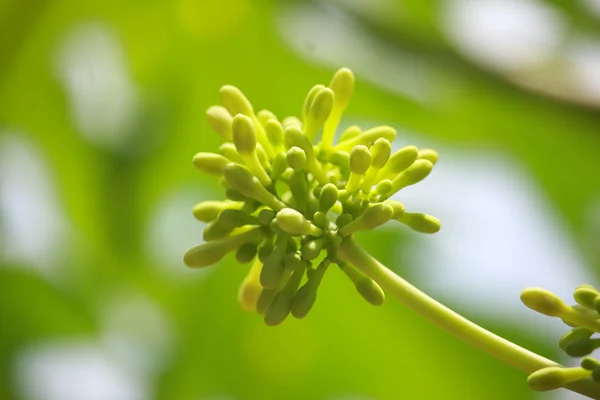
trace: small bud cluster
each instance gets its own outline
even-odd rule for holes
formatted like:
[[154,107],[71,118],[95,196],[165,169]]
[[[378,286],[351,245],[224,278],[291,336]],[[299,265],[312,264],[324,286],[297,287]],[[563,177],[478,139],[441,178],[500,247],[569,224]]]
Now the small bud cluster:
[[267,325],[278,325],[291,313],[296,318],[305,318],[315,302],[318,288],[327,269],[333,264],[337,265],[355,286],[359,294],[372,305],[381,305],[385,299],[382,289],[359,269],[338,257],[338,246],[343,239],[360,231],[373,229],[391,220],[399,221],[418,232],[435,234],[440,228],[440,221],[430,215],[406,212],[402,203],[388,198],[397,192],[426,178],[439,158],[434,150],[407,146],[392,154],[391,142],[397,134],[391,126],[381,126],[364,130],[357,126],[351,126],[342,133],[337,144],[333,141],[340,119],[350,100],[354,87],[354,76],[349,69],[343,68],[336,72],[329,86],[317,85],[310,89],[301,110],[301,118],[287,117],[280,121],[272,112],[264,109],[255,114],[253,107],[240,90],[232,86],[223,86],[220,91],[220,105],[210,107],[207,112],[208,122],[225,140],[218,153],[197,153],[193,159],[194,166],[202,172],[219,177],[228,200],[201,202],[193,208],[194,217],[208,224],[203,233],[205,243],[191,249],[184,255],[184,263],[190,267],[205,267],[215,263],[232,251],[239,263],[253,263],[240,288],[239,299],[244,308],[262,314]]
[[586,284],[577,287],[573,295],[574,299],[577,304],[569,306],[559,297],[553,293],[541,288],[526,288],[521,295],[521,299],[526,306],[538,312],[548,316],[559,318],[572,329],[565,333],[559,341],[559,346],[567,355],[574,357],[584,357],[581,361],[581,366],[576,368],[554,367],[547,367],[532,373],[528,378],[528,383],[532,389],[543,391],[560,388],[572,382],[591,377],[596,383],[600,384],[600,364],[597,360],[587,356],[600,347],[600,338],[592,338],[594,334],[600,333],[600,292],[592,286]]

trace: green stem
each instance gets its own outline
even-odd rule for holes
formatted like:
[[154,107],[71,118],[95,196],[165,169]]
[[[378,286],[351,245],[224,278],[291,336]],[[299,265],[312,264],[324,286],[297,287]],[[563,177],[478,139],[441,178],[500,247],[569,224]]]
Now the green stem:
[[[354,265],[379,284],[386,292],[390,293],[407,306],[456,337],[511,366],[529,374],[542,368],[561,365],[532,352],[494,334],[463,317],[430,297],[400,277],[380,263],[358,246],[352,237],[348,237],[340,244],[338,256]],[[565,388],[592,398],[600,399],[600,386],[590,379],[585,379],[565,385]]]

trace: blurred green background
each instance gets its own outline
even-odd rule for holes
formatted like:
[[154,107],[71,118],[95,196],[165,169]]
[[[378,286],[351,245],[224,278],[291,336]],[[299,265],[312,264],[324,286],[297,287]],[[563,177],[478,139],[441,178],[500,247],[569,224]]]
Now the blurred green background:
[[4,0],[0,2],[0,399],[34,400],[141,400],[325,399],[329,400],[577,398],[565,392],[538,395],[528,390],[522,374],[455,340],[389,297],[380,309],[363,302],[337,269],[326,275],[315,307],[304,321],[288,320],[276,328],[266,327],[258,316],[245,313],[236,302],[237,289],[246,271],[229,258],[209,270],[187,270],[180,261],[185,250],[201,241],[202,224],[194,221],[190,209],[197,201],[223,198],[216,180],[198,174],[190,164],[196,151],[214,151],[221,142],[205,121],[204,110],[218,101],[218,88],[225,83],[239,86],[258,109],[269,108],[281,117],[298,113],[306,92],[315,83],[327,84],[334,71],[344,65],[354,70],[358,82],[344,124],[391,124],[400,131],[395,147],[413,143],[440,151],[440,161],[429,179],[398,197],[412,209],[437,215],[444,223],[440,234],[422,238],[397,226],[386,227],[359,238],[374,256],[434,296],[484,326],[550,358],[564,361],[555,343],[564,328],[525,309],[517,299],[523,286],[540,285],[566,296],[578,283],[597,283],[600,260],[600,10],[599,1],[408,0],[298,1],[144,1]]

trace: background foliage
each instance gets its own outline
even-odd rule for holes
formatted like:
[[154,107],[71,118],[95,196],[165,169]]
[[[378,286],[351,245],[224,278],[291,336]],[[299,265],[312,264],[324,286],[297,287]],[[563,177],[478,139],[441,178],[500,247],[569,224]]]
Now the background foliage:
[[[7,0],[0,5],[0,398],[61,400],[98,399],[349,399],[446,398],[524,399],[536,396],[525,386],[525,376],[451,338],[392,299],[376,309],[362,301],[339,271],[330,271],[321,288],[318,301],[308,318],[268,329],[257,316],[243,313],[235,298],[245,270],[229,258],[207,271],[187,271],[180,260],[184,250],[200,241],[202,227],[189,212],[196,201],[223,197],[215,180],[197,174],[190,164],[194,152],[215,150],[220,142],[204,120],[204,109],[217,102],[218,88],[225,83],[239,86],[259,109],[265,107],[282,116],[298,113],[307,90],[317,82],[327,83],[335,69],[348,65],[357,75],[355,98],[347,112],[347,122],[392,124],[400,131],[397,146],[412,143],[440,150],[441,160],[421,191],[409,192],[406,202],[425,203],[427,212],[441,217],[444,227],[436,237],[417,238],[396,225],[361,237],[363,244],[380,260],[477,322],[553,359],[560,359],[555,342],[562,328],[520,308],[518,296],[521,287],[546,284],[549,289],[565,294],[583,280],[595,283],[600,265],[600,118],[599,55],[597,2],[529,1],[318,1],[141,1]],[[543,41],[529,33],[541,31]]]

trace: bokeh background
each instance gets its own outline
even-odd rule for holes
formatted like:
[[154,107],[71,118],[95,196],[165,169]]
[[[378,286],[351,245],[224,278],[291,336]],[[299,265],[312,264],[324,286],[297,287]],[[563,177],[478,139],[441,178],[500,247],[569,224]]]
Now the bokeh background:
[[237,289],[247,269],[227,258],[211,269],[189,270],[180,261],[185,250],[201,241],[202,224],[192,219],[191,208],[197,201],[223,198],[216,180],[196,173],[190,162],[195,152],[216,150],[220,140],[204,120],[204,109],[218,101],[218,88],[225,83],[240,86],[258,109],[269,108],[281,117],[298,113],[306,92],[314,83],[327,83],[335,70],[346,65],[357,74],[357,87],[343,124],[390,124],[398,129],[397,148],[409,144],[438,149],[441,158],[427,181],[403,191],[399,197],[410,209],[439,216],[444,226],[437,235],[424,237],[393,224],[360,236],[361,243],[380,260],[436,298],[484,326],[543,355],[567,363],[555,343],[566,328],[521,306],[518,293],[526,286],[543,286],[567,297],[579,283],[597,283],[600,266],[600,3],[596,0],[402,0],[303,1],[199,0],[151,1],[4,0],[0,2],[0,398],[31,400],[218,400],[275,399],[372,400],[399,399],[577,399],[566,391],[538,395],[528,390],[522,374],[450,337],[391,298],[379,309],[366,304],[338,270],[332,269],[324,279],[316,306],[304,321],[289,319],[277,328],[266,327],[258,316],[245,313],[236,302]]

